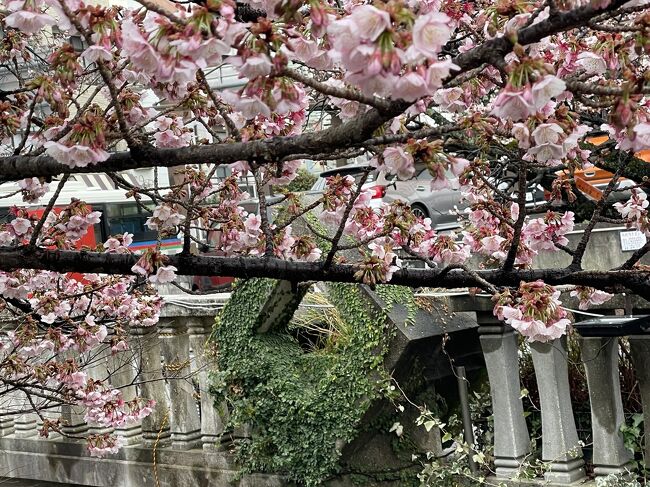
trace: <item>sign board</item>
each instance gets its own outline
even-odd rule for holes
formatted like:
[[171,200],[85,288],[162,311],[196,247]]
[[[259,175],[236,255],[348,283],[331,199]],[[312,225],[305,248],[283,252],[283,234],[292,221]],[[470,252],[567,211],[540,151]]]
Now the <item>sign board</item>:
[[626,251],[633,251],[639,249],[645,245],[647,239],[644,233],[639,231],[621,231],[620,236],[621,250],[625,252]]

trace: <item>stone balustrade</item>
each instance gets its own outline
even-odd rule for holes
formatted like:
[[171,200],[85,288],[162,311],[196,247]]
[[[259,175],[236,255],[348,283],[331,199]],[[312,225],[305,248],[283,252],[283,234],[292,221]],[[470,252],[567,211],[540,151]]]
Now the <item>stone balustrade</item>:
[[[497,320],[492,313],[493,304],[485,297],[458,296],[448,299],[448,306],[455,311],[476,311],[479,334],[489,380],[494,418],[494,469],[498,479],[516,481],[530,475],[530,469],[525,473],[526,467],[534,464],[536,459],[531,455],[531,440],[525,419],[519,366],[523,344],[511,327]],[[629,344],[636,376],[639,383],[646,428],[645,438],[650,438],[650,335],[620,337],[579,337],[580,357],[585,373],[591,411],[590,460],[595,477],[611,475],[634,476],[631,452],[624,447],[621,426],[624,422],[619,371],[619,340],[626,340]],[[577,429],[569,384],[567,338],[563,338],[547,343],[533,343],[528,345],[534,367],[539,396],[542,426],[541,439],[541,460],[544,465],[544,478],[525,480],[550,485],[584,484],[587,479],[582,448]],[[610,302],[590,311],[605,315],[621,315],[633,311],[635,315],[650,315],[650,305],[642,299],[628,296],[615,298]],[[566,293],[561,299],[569,306],[577,306]],[[647,459],[650,452],[650,440],[645,445]],[[576,313],[575,319],[589,318]]]
[[[110,354],[110,348],[96,352],[88,372],[94,378],[107,379],[113,386],[121,389],[126,400],[138,396],[154,399],[156,403],[153,413],[138,424],[130,424],[115,430],[124,446],[118,454],[104,458],[91,457],[82,441],[55,434],[46,439],[38,435],[39,417],[33,413],[0,416],[0,476],[102,487],[134,487],[231,485],[238,477],[238,469],[231,454],[220,444],[226,418],[219,416],[225,409],[214,407],[213,397],[207,392],[210,357],[205,352],[205,345],[217,311],[226,301],[228,295],[216,295],[211,297],[197,299],[175,296],[168,299],[157,327],[130,329],[130,353]],[[85,423],[82,411],[66,404],[58,411],[47,413],[50,418],[58,417],[64,422],[63,431],[70,435],[110,432]],[[274,486],[285,485],[277,475],[249,475],[238,484],[244,486]],[[21,397],[12,398],[12,409],[20,409]]]

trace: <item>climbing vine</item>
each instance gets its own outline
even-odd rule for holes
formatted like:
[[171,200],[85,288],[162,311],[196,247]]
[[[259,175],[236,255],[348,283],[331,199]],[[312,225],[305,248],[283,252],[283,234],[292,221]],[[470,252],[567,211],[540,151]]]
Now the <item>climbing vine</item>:
[[251,279],[240,283],[215,323],[211,339],[217,350],[218,371],[212,374],[212,391],[218,404],[225,399],[229,407],[231,426],[247,424],[252,427],[253,434],[238,445],[238,453],[244,472],[277,472],[307,486],[317,485],[338,472],[342,446],[356,437],[361,419],[373,401],[380,397],[389,379],[382,366],[390,338],[387,316],[395,303],[413,304],[413,294],[395,286],[378,287],[378,294],[386,304],[384,308],[373,304],[366,293],[357,285],[341,284],[328,284],[328,298],[347,325],[345,335],[326,348],[304,351],[288,324],[302,296],[298,295],[286,308],[286,312],[276,314],[266,333],[258,333],[259,329],[270,316],[260,313],[260,306],[278,291],[278,281],[266,279]]

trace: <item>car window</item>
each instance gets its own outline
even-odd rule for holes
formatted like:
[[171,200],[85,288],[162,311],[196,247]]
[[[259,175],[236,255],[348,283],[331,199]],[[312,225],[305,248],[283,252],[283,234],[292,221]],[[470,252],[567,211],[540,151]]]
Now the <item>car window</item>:
[[311,191],[318,191],[322,189],[324,185],[325,181],[325,179],[323,178],[318,178],[314,184],[311,189]]
[[[367,178],[365,182],[366,183],[374,182],[376,178],[376,171],[373,171],[369,173]],[[363,174],[364,173],[359,173],[354,175],[356,185],[357,183],[358,185],[362,178]]]
[[[432,178],[431,174],[428,169],[424,169],[417,174],[417,180],[431,180]],[[444,173],[446,178],[449,179],[455,179],[456,177],[450,169],[445,169]]]
[[[312,187],[312,191],[320,191],[325,189],[326,185],[326,178],[334,176],[338,174],[342,176],[352,176],[354,179],[356,184],[359,184],[364,173],[362,171],[354,172],[342,168],[341,172],[337,173],[338,172],[333,171],[326,173],[320,177]],[[367,178],[366,183],[374,182],[378,177],[378,173],[375,169],[369,173]]]

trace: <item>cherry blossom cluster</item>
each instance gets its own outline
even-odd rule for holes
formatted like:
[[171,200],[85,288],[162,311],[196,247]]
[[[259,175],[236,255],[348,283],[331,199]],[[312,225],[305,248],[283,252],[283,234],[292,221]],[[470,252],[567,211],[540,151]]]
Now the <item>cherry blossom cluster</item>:
[[650,236],[650,221],[648,217],[648,204],[647,195],[645,192],[638,189],[633,189],[630,199],[624,203],[620,202],[614,203],[614,207],[627,222],[628,227],[633,227],[643,232],[646,236]]
[[589,309],[590,306],[596,306],[604,303],[610,300],[615,295],[590,287],[582,286],[578,286],[569,294],[573,297],[576,297],[579,301],[579,309],[584,310]]
[[[68,248],[85,235],[90,227],[100,222],[100,212],[94,211],[86,204],[78,200],[73,200],[71,204],[61,211],[52,211],[44,218],[41,234],[38,239],[42,244],[54,245],[60,248]],[[7,224],[0,226],[0,245],[9,245],[28,241],[32,235],[34,228],[39,223],[39,218],[23,209],[13,208],[12,212],[15,217]]]
[[409,9],[397,2],[378,7],[370,5],[358,5],[353,7],[350,14],[329,24],[327,30],[333,48],[329,55],[346,70],[345,80],[369,94],[389,95],[412,102],[427,95],[433,95],[453,69],[459,69],[449,59],[440,61],[438,57],[443,47],[450,38],[456,26],[454,20],[442,12],[422,12],[417,16]]
[[358,280],[372,286],[376,284],[390,281],[394,272],[400,269],[401,261],[393,250],[393,245],[388,241],[381,242],[377,241],[368,245],[371,253],[358,267],[355,276]]
[[508,291],[495,295],[494,300],[496,304],[494,310],[494,315],[503,320],[524,336],[530,341],[547,342],[559,338],[565,334],[567,327],[570,323],[565,310],[561,307],[560,292],[541,281],[537,281],[530,283],[522,282],[514,295]]
[[152,216],[147,219],[146,224],[151,230],[158,230],[161,234],[169,233],[176,234],[178,225],[184,221],[185,217],[179,211],[178,205],[163,203],[155,208],[153,211]]
[[70,132],[63,138],[59,140],[48,140],[43,145],[47,153],[59,162],[72,168],[77,167],[83,167],[101,162],[107,159],[109,155],[105,148],[106,143],[104,135],[105,123],[104,118],[91,111],[86,111],[72,126]]
[[143,276],[147,276],[150,283],[162,284],[171,282],[175,280],[177,268],[171,265],[165,265],[167,260],[166,256],[155,250],[146,249],[132,268],[132,272]]
[[563,214],[551,211],[548,211],[543,218],[533,219],[529,221],[523,228],[522,232],[529,247],[535,251],[559,251],[558,246],[566,246],[569,242],[566,234],[574,229],[574,216],[573,212],[568,211]]
[[409,180],[415,175],[416,167],[428,169],[432,176],[431,187],[433,191],[450,187],[459,188],[458,180],[469,164],[469,160],[449,155],[444,152],[439,141],[431,142],[424,140],[410,140],[403,146],[386,147],[380,155],[371,161],[371,165],[379,170],[383,170],[388,174],[395,174],[400,179]]
[[[125,400],[120,392],[104,380],[93,377],[82,369],[86,363],[107,351],[113,354],[125,352],[128,348],[126,334],[129,328],[135,326],[152,326],[157,322],[162,302],[156,295],[129,291],[135,282],[132,277],[84,275],[84,281],[80,281],[70,276],[47,271],[21,271],[0,274],[0,294],[6,307],[10,302],[19,318],[17,326],[0,334],[0,373],[4,379],[20,384],[25,394],[36,393],[39,398],[44,397],[39,388],[44,387],[53,403],[60,402],[79,406],[85,409],[85,419],[89,424],[104,427],[118,427],[130,422],[135,422],[150,414],[154,402],[140,398]],[[89,449],[94,456],[113,451],[103,446],[117,444],[114,436],[110,435],[99,439],[89,439]],[[44,423],[43,435],[52,430],[59,431],[63,423]],[[31,311],[27,314],[21,315],[16,301],[22,302]]]

